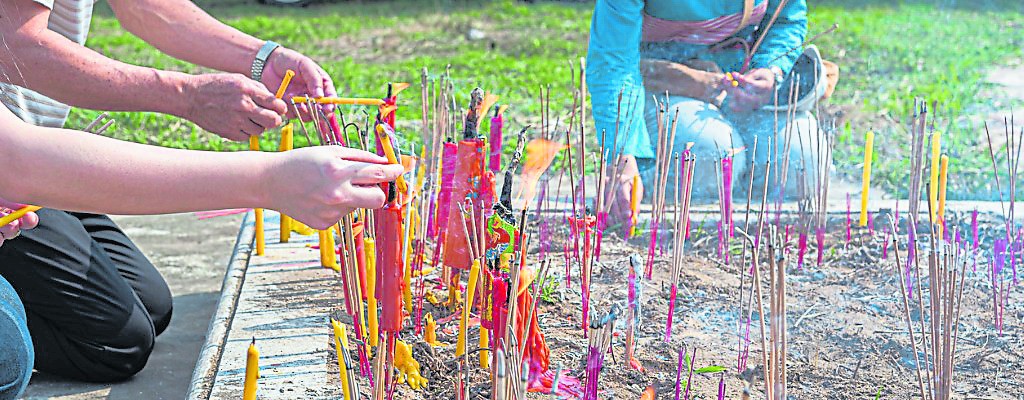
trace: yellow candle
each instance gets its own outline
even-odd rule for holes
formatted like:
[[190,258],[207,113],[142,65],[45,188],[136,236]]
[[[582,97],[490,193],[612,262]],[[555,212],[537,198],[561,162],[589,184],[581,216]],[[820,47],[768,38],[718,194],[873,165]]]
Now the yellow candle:
[[947,178],[949,157],[946,155],[942,155],[940,163],[940,175],[938,207],[938,221],[944,228],[944,215],[947,187]]
[[[281,139],[279,151],[287,151],[292,150],[294,145],[293,140],[293,126],[291,123],[287,123],[281,130]],[[280,243],[286,243],[290,240],[291,224],[292,219],[281,212],[280,217]]]
[[863,227],[867,225],[868,215],[868,202],[872,160],[873,150],[873,146],[874,132],[868,131],[865,138],[865,154],[862,181],[861,207],[860,214],[859,225]]
[[325,231],[325,237],[326,249],[323,250],[326,257],[326,263],[322,264],[327,268],[330,268],[336,271],[340,271],[340,264],[338,263],[336,251],[336,245],[333,227]]
[[[256,255],[263,255],[265,252],[265,240],[263,211],[262,208],[255,208],[255,231]],[[281,99],[292,78],[296,75],[290,68],[286,73],[276,93],[276,98]],[[259,136],[249,136],[249,145],[251,151],[260,151]]]
[[0,227],[5,226],[18,219],[24,217],[28,213],[37,211],[42,208],[38,206],[30,206],[25,206],[7,215],[0,218]]
[[[478,344],[480,349],[487,349],[489,346],[489,334],[488,330],[481,327],[480,331],[479,342]],[[479,353],[479,364],[482,369],[489,369],[489,350],[480,350]]]
[[294,71],[290,69],[286,70],[286,71],[281,83],[274,96],[278,99],[282,99],[287,88],[295,75]]
[[370,238],[364,238],[364,256],[366,269],[365,273],[367,297],[367,307],[369,314],[368,320],[369,326],[369,339],[368,341],[370,346],[378,346],[379,342],[379,325],[377,305],[377,299],[375,298],[376,274],[375,241]]
[[328,263],[327,254],[326,256],[327,246],[326,231],[318,230],[318,238],[321,266],[327,268],[329,264]]
[[386,103],[383,100],[374,98],[356,98],[334,97],[317,97],[311,98],[304,96],[292,96],[292,101],[296,103],[305,103],[310,100],[320,104],[351,105],[380,106]]
[[424,333],[424,342],[432,346],[439,346],[444,344],[438,342],[436,335],[436,329],[437,325],[431,313],[428,312],[425,318],[426,320],[425,328]]
[[351,389],[349,385],[348,374],[348,369],[345,360],[345,352],[347,352],[347,338],[344,327],[337,321],[332,318],[331,320],[334,336],[334,341],[339,367],[339,373],[343,391],[344,399],[349,400],[351,397],[350,393]]
[[247,359],[246,364],[244,385],[243,400],[255,400],[258,385],[257,381],[259,376],[259,352],[255,344],[255,339],[253,338],[247,352]]
[[940,165],[940,136],[939,132],[932,133],[931,148],[932,154],[930,175],[929,198],[929,207],[931,220],[933,223],[937,222],[936,216],[937,208],[938,185],[938,181]]
[[302,223],[296,220],[291,219],[291,227],[292,231],[301,235],[305,236],[312,235],[315,230]]
[[397,381],[399,384],[407,382],[410,387],[414,390],[418,390],[426,387],[428,381],[420,375],[420,364],[413,358],[410,346],[405,342],[401,340],[395,340],[394,367],[398,370]]
[[474,296],[480,268],[480,264],[479,260],[474,260],[469,275],[469,282],[467,286],[465,299],[457,339],[457,344],[455,356],[459,357],[465,354],[466,350],[466,334],[470,309],[472,308]]
[[450,310],[455,310],[459,302],[458,293],[459,295],[457,281],[460,280],[456,277],[461,273],[459,271],[453,268],[448,268],[448,276],[445,278],[448,282],[448,297],[446,303]]
[[[260,256],[264,254],[265,250],[264,223],[263,208],[255,208],[254,212],[255,216],[255,232],[256,254]],[[258,136],[250,136],[249,138],[250,150],[255,151],[260,151],[259,138]]]
[[[397,154],[394,149],[389,135],[385,134],[383,125],[378,125],[376,128],[383,150],[385,156],[388,160],[390,164],[401,164]],[[401,192],[405,193],[408,190],[405,182],[403,176],[399,176],[396,180],[397,189]]]

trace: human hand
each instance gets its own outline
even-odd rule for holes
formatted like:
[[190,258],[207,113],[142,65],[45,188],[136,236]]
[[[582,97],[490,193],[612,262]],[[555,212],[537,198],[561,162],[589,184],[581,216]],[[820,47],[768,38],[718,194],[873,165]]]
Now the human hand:
[[[609,177],[610,181],[608,183],[611,189],[610,199],[607,199],[610,207],[608,218],[609,225],[629,223],[632,213],[631,201],[634,181],[634,177],[640,174],[636,158],[630,155],[625,155],[620,158],[619,163],[621,170],[616,176]],[[643,199],[644,188],[642,180],[637,179],[638,187],[636,188],[639,198]]]
[[755,68],[744,74],[733,72],[729,75],[735,80],[736,84],[732,84],[726,76],[722,78],[729,84],[723,85],[726,90],[730,111],[737,112],[748,112],[765,105],[771,100],[776,80],[776,72],[766,68]]
[[[336,97],[337,95],[332,79],[322,68],[311,59],[293,50],[281,47],[273,51],[267,61],[261,80],[268,90],[276,92],[282,81],[287,70],[292,69],[296,74],[286,90],[284,98],[289,98],[295,96]],[[304,121],[309,121],[312,117],[311,111],[305,104],[298,104],[299,115],[295,115],[295,110],[290,107],[287,111],[288,119],[297,117]],[[324,105],[324,112],[333,112],[333,105]]]
[[393,181],[405,171],[401,164],[387,164],[387,159],[365,151],[337,146],[316,146],[279,153],[273,153],[277,160],[265,171],[266,177],[264,190],[266,207],[280,211],[315,229],[326,229],[357,208],[379,208],[384,204],[386,196],[378,183]]
[[245,141],[251,136],[261,135],[265,130],[278,126],[283,122],[282,117],[287,111],[287,104],[282,100],[278,99],[262,85],[241,74],[205,74],[192,76],[187,85],[185,93],[188,104],[186,115],[181,115],[206,130],[233,141]]
[[[38,216],[33,212],[29,212],[22,217],[0,228],[0,247],[7,240],[13,239],[20,235],[21,229],[33,229],[38,223]],[[0,217],[8,215],[20,208],[24,207],[24,205],[0,199]]]

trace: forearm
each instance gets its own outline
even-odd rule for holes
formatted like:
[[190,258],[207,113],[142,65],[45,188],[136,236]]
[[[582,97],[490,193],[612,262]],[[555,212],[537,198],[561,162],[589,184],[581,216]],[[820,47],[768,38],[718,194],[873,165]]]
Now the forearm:
[[221,71],[249,75],[251,66],[257,52],[264,42],[215,19],[190,1],[184,0],[111,0],[110,5],[124,28],[170,56],[196,64]]
[[152,111],[181,116],[187,108],[182,95],[188,85],[189,75],[177,72],[162,71],[128,64],[113,60],[69,40],[50,30],[43,30],[34,32],[19,32],[8,36],[6,40],[7,47],[0,51],[0,70],[7,72],[0,75],[1,80],[34,90],[63,103],[76,107],[112,111]]
[[663,93],[667,92],[672,95],[683,96],[710,102],[715,101],[722,89],[719,84],[722,78],[721,74],[703,71],[691,68],[685,65],[664,60],[650,59],[641,59],[640,64],[640,70],[644,80],[644,84],[648,91],[656,93]]
[[278,154],[247,152],[221,153],[177,150],[126,142],[64,129],[42,128],[5,120],[0,132],[0,144],[8,158],[0,172],[0,197],[13,201],[68,210],[122,214],[151,214],[227,208],[246,208],[266,205],[261,184],[271,159]]

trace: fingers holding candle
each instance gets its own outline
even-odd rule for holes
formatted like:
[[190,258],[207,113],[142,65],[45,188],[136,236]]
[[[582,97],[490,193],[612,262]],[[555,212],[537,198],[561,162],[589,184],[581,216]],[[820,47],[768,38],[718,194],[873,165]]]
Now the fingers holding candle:
[[[379,164],[380,159],[372,154],[336,146],[317,146],[264,155],[276,158],[272,166],[263,171],[265,186],[274,190],[266,190],[265,199],[260,202],[316,229],[325,229],[338,221],[340,217],[358,208],[378,208],[383,204],[384,192],[374,184],[393,180],[404,172],[402,165]],[[351,161],[344,158],[354,158],[371,161]]]

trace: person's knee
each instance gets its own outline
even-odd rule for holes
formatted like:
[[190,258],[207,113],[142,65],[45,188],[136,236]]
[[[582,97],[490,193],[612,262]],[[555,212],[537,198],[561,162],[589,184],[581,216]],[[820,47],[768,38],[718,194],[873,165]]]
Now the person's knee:
[[[672,158],[674,154],[681,154],[688,149],[695,159],[692,199],[697,202],[711,201],[717,198],[718,190],[716,176],[720,176],[720,160],[732,149],[742,147],[744,144],[733,125],[716,106],[700,100],[676,96],[669,96],[661,124],[662,134],[661,140],[666,142],[673,139],[672,148],[667,156]],[[676,172],[678,165],[671,163],[664,193],[671,204],[674,193]],[[646,117],[653,143],[658,141],[656,108],[649,106]],[[734,170],[734,176],[743,171],[746,160],[744,155],[740,155]],[[649,166],[646,170],[642,169],[643,179],[654,179],[654,168]]]
[[114,382],[124,380],[133,376],[145,367],[152,352],[155,342],[155,329],[147,311],[139,304],[131,308],[130,314],[121,329],[107,337],[99,338],[77,338],[64,332],[55,332],[50,340],[55,347],[61,349],[61,354],[45,354],[46,348],[40,347],[40,361],[37,366],[39,370],[57,375],[89,382]]
[[26,387],[31,376],[34,356],[32,345],[21,310],[13,307],[20,307],[20,303],[16,304],[10,304],[0,299],[0,352],[0,400],[17,398]]
[[151,296],[149,301],[146,305],[147,311],[149,312],[156,335],[159,335],[164,332],[170,323],[173,311],[173,298],[165,282],[163,286],[158,292],[160,293]]
[[97,368],[97,374],[86,380],[101,381],[117,381],[126,379],[133,376],[145,367],[152,352],[155,342],[155,335],[154,322],[150,319],[149,314],[140,306],[136,306],[123,329],[108,343],[102,353],[106,356],[96,361],[103,364],[105,368]]

